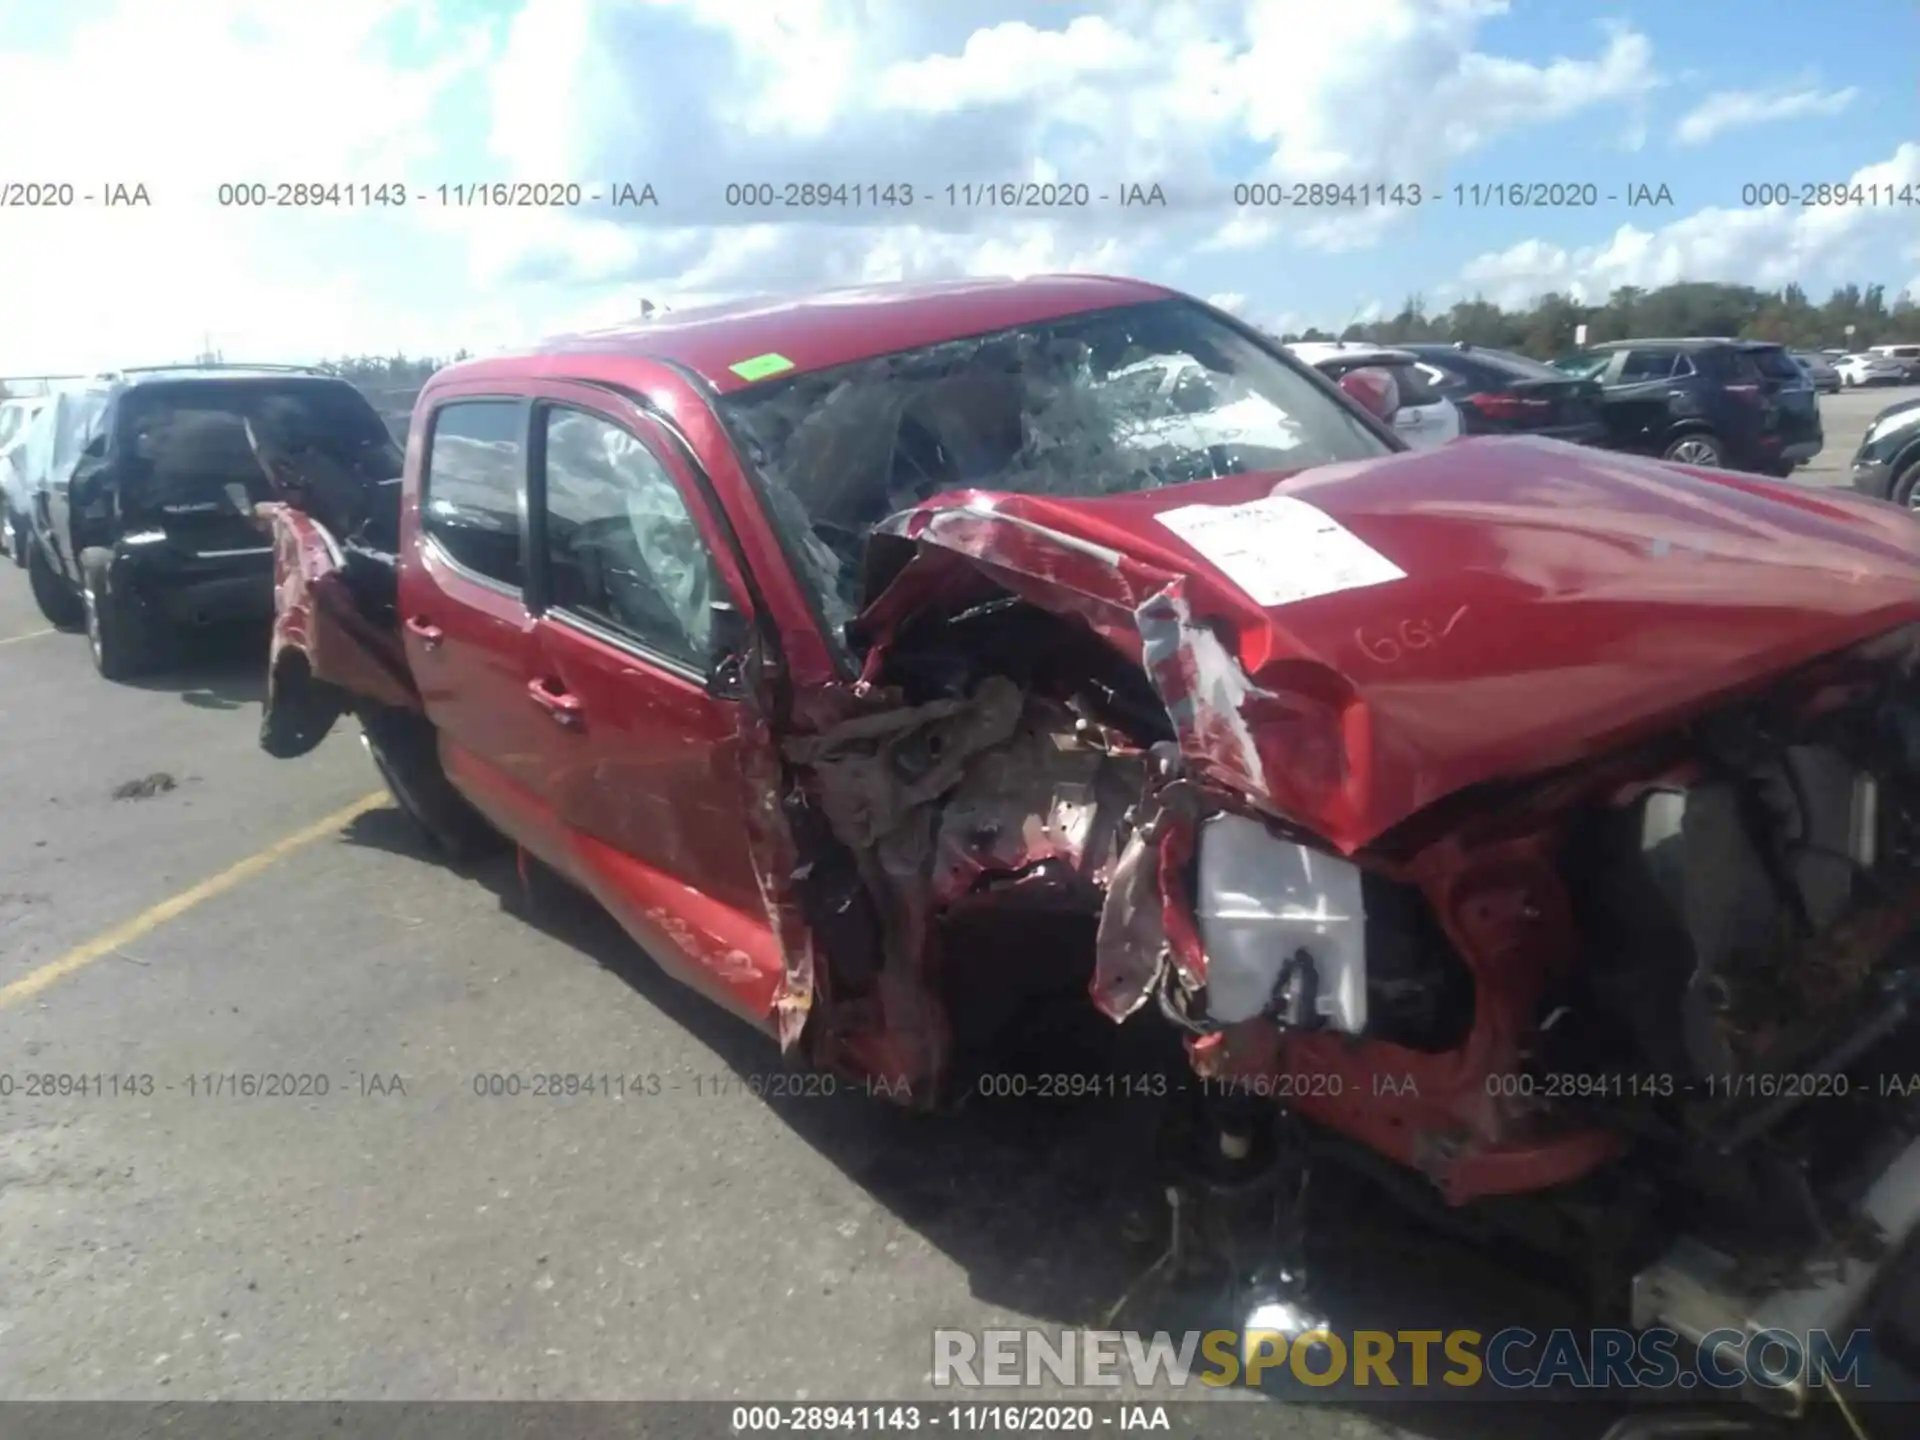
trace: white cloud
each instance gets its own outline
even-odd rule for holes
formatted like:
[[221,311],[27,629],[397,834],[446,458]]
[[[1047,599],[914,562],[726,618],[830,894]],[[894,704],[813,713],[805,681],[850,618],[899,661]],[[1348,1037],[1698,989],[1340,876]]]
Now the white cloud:
[[1790,120],[1837,115],[1847,109],[1860,94],[1854,86],[1825,92],[1816,88],[1781,88],[1767,90],[1727,91],[1711,94],[1679,121],[1674,137],[1681,145],[1701,145],[1728,131]]
[[[1269,213],[1232,209],[1231,185],[1248,171],[1222,172],[1215,158],[1228,147],[1267,155],[1254,173],[1296,179],[1431,179],[1450,162],[1509,134],[1607,104],[1634,103],[1656,83],[1648,41],[1623,27],[1595,33],[1595,54],[1534,64],[1475,51],[1479,27],[1507,8],[1496,0],[1199,1],[1173,8],[1126,0],[1068,8],[1037,3],[900,7],[831,0],[741,6],[716,0],[661,0],[642,6],[532,0],[553,17],[538,54],[510,55],[492,76],[494,151],[533,172],[641,173],[658,185],[664,203],[630,256],[633,277],[663,275],[685,252],[681,230],[714,230],[703,282],[725,285],[727,256],[744,261],[732,283],[765,284],[757,268],[769,259],[789,283],[828,279],[848,268],[844,249],[865,225],[883,251],[892,232],[983,236],[964,265],[985,268],[1002,232],[1027,230],[1016,249],[1032,250],[1034,223],[1062,233],[1045,247],[1065,255],[1103,244],[1122,257],[1154,244],[1241,250],[1287,235],[1323,250],[1369,243],[1396,218],[1382,207],[1348,213],[1345,224],[1284,227]],[[798,179],[915,185],[913,212],[730,210],[726,182]],[[997,204],[948,203],[946,185],[1022,178],[1090,183],[1091,203],[1029,212],[1017,223]],[[693,20],[704,39],[668,75],[656,74],[665,19]],[[1126,179],[1163,182],[1166,209],[1119,211],[1111,196]],[[562,238],[527,238],[523,260],[537,274],[567,262]],[[787,240],[734,244],[722,236],[773,219],[786,222]],[[490,279],[511,279],[512,229],[503,228],[491,252]],[[1410,125],[1398,98],[1450,118],[1444,126]],[[604,279],[605,267],[581,260],[580,274]],[[953,247],[936,246],[937,264],[953,263]]]
[[[319,9],[255,0],[123,1],[58,47],[0,54],[0,135],[30,134],[47,173],[148,183],[152,210],[46,212],[21,219],[3,240],[38,282],[13,296],[0,335],[0,369],[52,369],[181,357],[209,334],[227,353],[281,356],[486,345],[634,312],[641,296],[678,306],[734,293],[965,274],[1081,269],[1140,274],[1230,296],[1248,316],[1320,297],[1266,293],[1261,271],[1297,287],[1319,257],[1381,244],[1409,211],[1234,208],[1232,183],[1252,179],[1439,184],[1460,160],[1560,121],[1601,113],[1581,144],[1635,132],[1663,79],[1645,35],[1580,20],[1553,57],[1529,61],[1485,50],[1504,0],[1192,0],[1174,7],[1133,0],[945,0],[938,6],[839,0],[529,0],[494,20],[455,22],[470,11],[425,0],[343,0]],[[1785,273],[1798,264],[1833,265],[1898,225],[1899,214],[1708,212],[1649,233],[1627,227],[1592,247],[1528,244],[1480,258],[1462,279],[1512,292],[1631,276]],[[223,180],[506,179],[651,182],[657,211],[409,207],[403,213],[242,212],[213,204]],[[912,206],[729,206],[727,182],[814,181],[914,188]],[[1090,204],[1031,208],[948,202],[946,186],[1019,179],[1088,184]],[[1110,196],[1127,180],[1163,184],[1165,209],[1119,209]],[[1278,329],[1345,318],[1353,296],[1326,301],[1340,315],[1284,316]],[[1810,103],[1796,90],[1771,95],[1772,107]],[[75,105],[76,95],[113,95],[113,104]]]
[[372,265],[345,264],[398,228],[389,216],[221,208],[217,187],[230,182],[379,180],[436,162],[436,108],[451,85],[482,62],[481,36],[442,36],[436,60],[413,69],[388,60],[390,41],[435,24],[430,7],[347,0],[316,8],[247,0],[198,0],[171,6],[128,5],[76,30],[64,51],[0,52],[0,135],[31,136],[35,174],[72,180],[81,195],[112,181],[145,185],[151,207],[104,210],[95,205],[7,212],[8,273],[34,279],[8,288],[4,345],[7,369],[60,371],[175,359],[197,350],[206,334],[231,355],[272,359],[293,343],[306,352],[362,350],[379,310],[365,292]]
[[1608,241],[1586,247],[1565,247],[1534,238],[1468,262],[1451,289],[1479,295],[1504,306],[1517,307],[1550,290],[1586,300],[1599,300],[1621,285],[1655,287],[1687,280],[1737,282],[1771,288],[1795,282],[1811,285],[1858,278],[1858,266],[1871,243],[1909,234],[1913,223],[1912,207],[1883,203],[1887,196],[1920,187],[1920,141],[1901,145],[1888,159],[1855,170],[1847,184],[1863,196],[1879,195],[1883,202],[1811,207],[1779,206],[1734,210],[1708,208],[1651,231],[1623,224]]
[[1019,21],[973,32],[958,55],[934,55],[894,64],[880,75],[873,97],[880,108],[914,113],[954,112],[1024,101],[1055,88],[1126,78],[1153,65],[1156,56],[1146,44],[1120,30],[1102,16],[1077,16],[1059,30],[1043,30]]

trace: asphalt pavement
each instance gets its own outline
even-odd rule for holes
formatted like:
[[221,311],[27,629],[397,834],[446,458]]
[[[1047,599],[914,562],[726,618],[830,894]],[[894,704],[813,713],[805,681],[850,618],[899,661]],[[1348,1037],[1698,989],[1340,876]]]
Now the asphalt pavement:
[[[1144,1115],[1124,1104],[982,1101],[947,1117],[911,1117],[866,1096],[767,1094],[784,1070],[771,1044],[664,978],[603,916],[563,896],[529,904],[508,861],[461,872],[425,854],[383,796],[349,723],[304,761],[276,762],[258,750],[258,638],[209,647],[182,671],[119,687],[94,676],[81,637],[48,633],[17,570],[0,574],[0,1399],[842,1399],[929,1396],[934,1329],[1098,1325],[1159,1253]],[[1349,1239],[1330,1244],[1323,1282],[1335,1320],[1387,1329],[1474,1324],[1551,1301],[1359,1209]],[[1272,1435],[1530,1435],[1537,1426],[1512,1405],[1383,1418],[1379,1410],[1272,1404]],[[1895,393],[1826,397],[1828,447],[1805,483],[1839,483],[1866,420]],[[1192,1300],[1148,1287],[1119,1323],[1152,1329]],[[534,1097],[535,1075],[601,1076],[616,1092]]]

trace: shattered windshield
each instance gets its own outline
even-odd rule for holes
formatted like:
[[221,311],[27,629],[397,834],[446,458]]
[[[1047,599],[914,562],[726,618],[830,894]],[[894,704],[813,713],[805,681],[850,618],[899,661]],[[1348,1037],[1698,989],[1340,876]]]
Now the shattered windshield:
[[1088,313],[898,353],[748,389],[722,400],[719,407],[816,599],[835,643],[861,603],[858,587],[866,539],[880,520],[942,492],[974,488],[1085,499],[1148,490],[1234,473],[1296,469],[1387,454],[1392,447],[1307,375],[1192,302],[1167,300]]

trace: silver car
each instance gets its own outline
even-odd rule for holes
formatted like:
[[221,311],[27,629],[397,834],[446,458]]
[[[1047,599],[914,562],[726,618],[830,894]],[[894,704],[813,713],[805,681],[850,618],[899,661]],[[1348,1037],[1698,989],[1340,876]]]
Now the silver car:
[[1842,387],[1842,378],[1839,372],[1827,358],[1820,354],[1808,351],[1791,352],[1793,359],[1806,374],[1818,393],[1838,393]]

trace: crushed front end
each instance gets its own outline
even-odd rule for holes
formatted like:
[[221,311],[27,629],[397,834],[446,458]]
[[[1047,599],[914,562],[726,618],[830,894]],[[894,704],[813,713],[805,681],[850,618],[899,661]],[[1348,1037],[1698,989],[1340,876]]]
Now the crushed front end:
[[[1310,626],[1285,599],[1254,604],[1136,518],[1063,501],[986,495],[934,503],[892,522],[871,553],[875,597],[856,624],[867,658],[860,686],[813,702],[786,748],[796,833],[810,835],[810,914],[870,914],[841,944],[815,921],[824,960],[814,1056],[930,1099],[949,1075],[957,1010],[1010,1011],[1067,975],[1109,1019],[1169,1027],[1201,1081],[1196,1170],[1214,1191],[1253,1167],[1333,1160],[1365,1170],[1436,1222],[1552,1257],[1608,1316],[1701,1339],[1704,1326],[1838,1325],[1861,1304],[1920,1216],[1920,577],[1913,535],[1848,512],[1819,513],[1792,570],[1731,579],[1724,539],[1695,524],[1690,561],[1636,533],[1627,565],[1595,546],[1531,603],[1584,601],[1571,645],[1502,658],[1463,621],[1499,591],[1485,575],[1425,587],[1357,580]],[[1631,491],[1645,470],[1553,455]],[[1258,511],[1267,497],[1243,485],[1220,499]],[[1371,664],[1328,663],[1336,641]],[[1516,543],[1502,557],[1518,573],[1530,559]],[[1795,1409],[1805,1386],[1769,1396]],[[1668,632],[1635,635],[1655,613]]]

